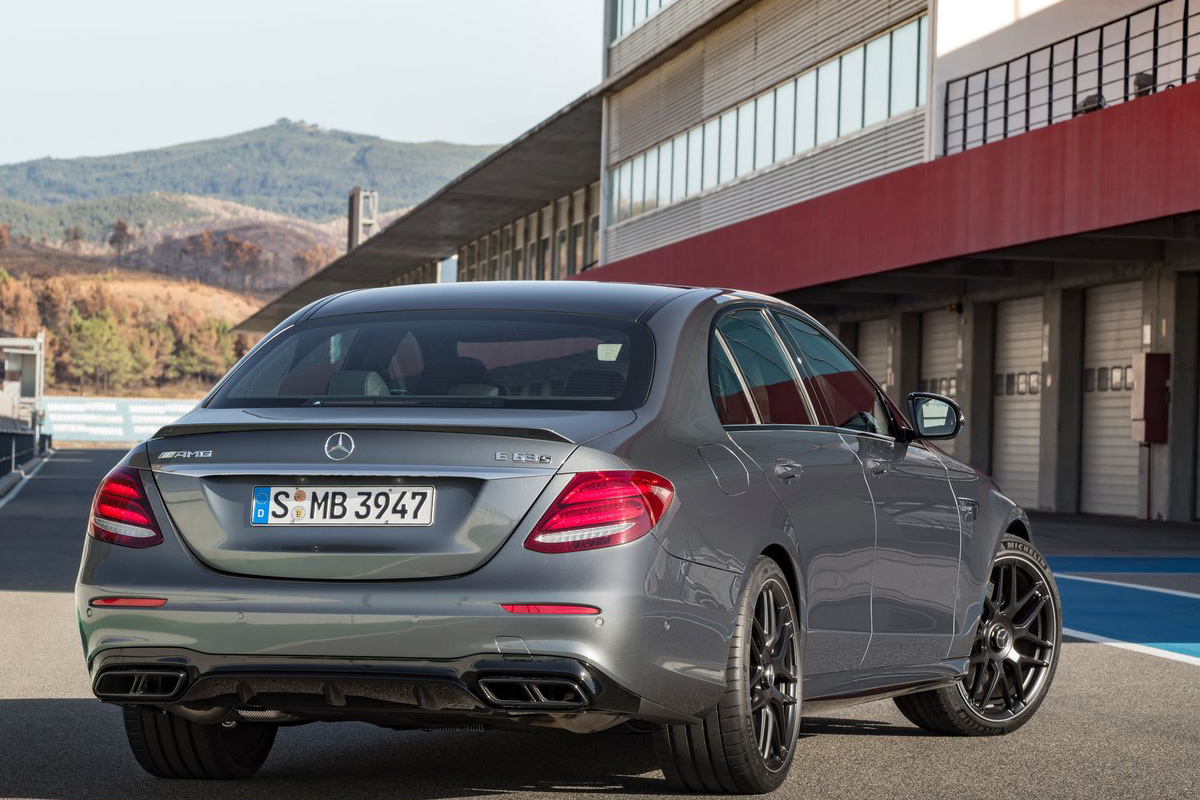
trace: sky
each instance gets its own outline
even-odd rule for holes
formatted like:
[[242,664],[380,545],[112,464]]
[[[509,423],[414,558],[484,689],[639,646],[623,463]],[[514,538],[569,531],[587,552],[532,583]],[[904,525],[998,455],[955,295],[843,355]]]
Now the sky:
[[600,82],[603,0],[116,0],[7,3],[0,39],[0,76],[4,85],[0,116],[0,165],[50,156],[60,158],[130,152],[232,134],[267,125],[282,117],[400,141],[442,140],[476,144],[504,144]]

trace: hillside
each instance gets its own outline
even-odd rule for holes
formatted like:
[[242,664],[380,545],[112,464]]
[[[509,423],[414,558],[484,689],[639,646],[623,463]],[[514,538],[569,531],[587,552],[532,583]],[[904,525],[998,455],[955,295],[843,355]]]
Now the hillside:
[[102,258],[57,253],[46,248],[17,243],[0,250],[0,330],[29,337],[44,329],[48,332],[46,384],[50,391],[96,393],[127,391],[164,396],[195,396],[214,381],[253,344],[254,338],[231,333],[231,326],[257,308],[262,298],[209,286],[189,280],[133,270],[111,268]]
[[[37,206],[82,205],[70,218],[78,225],[79,213],[95,214],[96,219],[111,220],[128,213],[119,207],[123,201],[144,204],[143,215],[176,210],[163,195],[138,198],[153,193],[186,194],[214,197],[319,222],[344,215],[347,194],[355,184],[379,192],[381,209],[412,207],[489,154],[494,147],[451,144],[446,142],[400,143],[373,136],[326,129],[282,119],[273,125],[235,135],[146,151],[110,156],[69,159],[46,159],[0,166],[0,201]],[[13,223],[13,229],[36,239],[43,235],[54,238],[53,212],[0,206],[0,221],[20,213],[48,229],[37,235]],[[97,206],[85,201],[107,200]]]

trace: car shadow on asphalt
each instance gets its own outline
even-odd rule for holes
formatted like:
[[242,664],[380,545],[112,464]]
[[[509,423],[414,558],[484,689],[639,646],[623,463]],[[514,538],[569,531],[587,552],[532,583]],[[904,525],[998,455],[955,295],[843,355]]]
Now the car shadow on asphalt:
[[[617,794],[662,796],[668,792],[656,764],[649,735],[606,733],[584,736],[550,730],[539,733],[438,731],[392,731],[361,723],[317,724],[281,729],[271,756],[254,779],[218,786],[206,781],[163,781],[143,773],[126,745],[119,709],[88,699],[25,699],[0,701],[0,796],[66,800],[208,800],[216,794],[247,800],[274,798],[290,800],[341,800],[381,796],[433,800],[506,793],[553,795]],[[910,735],[919,731],[872,721],[820,718],[804,722],[803,735]]]

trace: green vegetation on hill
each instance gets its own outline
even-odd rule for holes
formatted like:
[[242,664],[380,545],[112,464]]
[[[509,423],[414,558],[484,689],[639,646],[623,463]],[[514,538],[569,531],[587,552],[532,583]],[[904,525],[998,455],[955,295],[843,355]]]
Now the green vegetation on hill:
[[[366,135],[323,129],[285,119],[272,125],[236,135],[136,153],[73,159],[46,159],[0,166],[0,197],[25,204],[64,205],[105,198],[117,203],[119,212],[106,214],[107,225],[117,216],[139,216],[119,207],[131,195],[165,192],[212,196],[311,220],[322,220],[344,215],[348,191],[355,185],[379,191],[381,210],[415,205],[490,153],[495,148],[438,142],[400,143]],[[8,209],[0,205],[0,219],[12,219]]]
[[147,195],[106,197],[52,205],[36,205],[0,196],[0,223],[8,223],[13,234],[27,237],[36,242],[44,239],[54,242],[63,241],[66,229],[78,226],[81,241],[104,243],[116,219],[130,220],[132,224],[151,230],[174,223],[206,218],[204,211],[183,197],[154,194]]

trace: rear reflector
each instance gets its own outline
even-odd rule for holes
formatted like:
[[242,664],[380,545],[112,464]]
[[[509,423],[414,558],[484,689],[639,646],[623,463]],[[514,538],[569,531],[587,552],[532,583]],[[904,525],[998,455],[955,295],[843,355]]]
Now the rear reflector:
[[605,471],[576,474],[547,511],[526,540],[525,547],[538,552],[559,553],[606,547],[634,541],[649,532],[661,518],[673,498],[673,485],[666,479],[653,473],[641,471]]
[[98,597],[91,600],[89,604],[95,607],[161,607],[167,602],[165,598],[143,597]]
[[501,604],[502,608],[509,613],[520,614],[549,614],[572,615],[596,615],[600,614],[600,609],[592,606],[578,605],[544,604]]
[[127,547],[142,548],[160,544],[163,538],[152,512],[139,471],[129,467],[117,466],[104,478],[97,490],[93,502],[88,533],[93,537],[106,542]]

